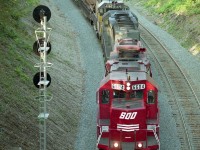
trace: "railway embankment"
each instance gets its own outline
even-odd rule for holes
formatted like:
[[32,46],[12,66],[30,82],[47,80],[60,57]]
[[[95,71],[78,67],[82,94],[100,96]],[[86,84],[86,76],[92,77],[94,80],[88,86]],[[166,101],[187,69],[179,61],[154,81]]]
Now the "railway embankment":
[[178,42],[185,48],[194,55],[200,58],[200,28],[199,24],[200,16],[200,2],[198,1],[193,0],[189,1],[182,1],[166,0],[162,1],[144,0],[141,1],[137,0],[131,0],[130,5],[135,7],[139,12],[145,16],[155,24],[175,37]]
[[[47,122],[47,149],[59,150],[66,149],[73,149],[79,122],[81,106],[83,102],[84,77],[86,71],[81,65],[80,47],[78,39],[78,34],[71,23],[71,18],[66,14],[60,10],[58,6],[54,4],[54,1],[36,0],[27,1],[23,0],[19,0],[15,1],[1,1],[0,10],[0,78],[0,150],[12,150],[17,149],[28,150],[39,149],[39,132],[37,115],[39,115],[39,102],[35,100],[35,96],[38,96],[39,91],[33,84],[32,79],[35,73],[39,71],[38,68],[34,68],[34,64],[39,62],[39,57],[33,53],[32,46],[35,41],[35,35],[34,30],[41,26],[32,19],[32,12],[35,7],[40,4],[44,4],[50,8],[52,16],[47,26],[52,28],[52,32],[50,38],[52,46],[51,52],[48,56],[48,61],[54,64],[52,68],[48,69],[48,73],[51,75],[52,81],[50,87],[47,89],[49,93],[53,93],[53,99],[48,104],[47,108],[49,115]],[[66,1],[61,4],[68,6]]]

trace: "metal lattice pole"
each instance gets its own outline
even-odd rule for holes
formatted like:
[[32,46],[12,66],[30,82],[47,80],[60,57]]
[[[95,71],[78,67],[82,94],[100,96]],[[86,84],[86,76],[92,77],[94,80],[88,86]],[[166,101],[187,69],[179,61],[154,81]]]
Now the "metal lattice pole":
[[[44,33],[44,49],[42,55],[40,57],[41,64],[42,64],[43,62],[43,66],[41,65],[40,68],[40,82],[45,82],[40,84],[39,94],[41,97],[40,102],[39,100],[40,106],[40,115],[38,117],[40,122],[39,126],[40,124],[40,150],[46,150],[46,120],[48,116],[47,112],[46,103],[46,85],[48,85],[44,83],[47,82],[46,71],[46,50],[47,46],[46,37],[46,16],[44,16],[43,28],[44,30],[43,35]],[[42,77],[42,71],[44,75]]]
[[[47,62],[47,55],[50,51],[51,47],[50,43],[48,42],[51,30],[51,28],[47,28],[46,24],[47,22],[47,18],[49,14],[50,10],[45,6],[41,5],[37,7],[36,7],[33,13],[33,16],[36,21],[41,23],[41,28],[38,28],[35,32],[37,41],[34,44],[35,48],[34,49],[36,53],[40,56],[40,61],[39,63],[35,65],[35,67],[39,67],[40,72],[37,73],[34,77],[34,82],[35,86],[39,88],[39,96],[35,98],[40,101],[39,102],[39,115],[38,117],[39,121],[39,125],[40,145],[40,150],[46,150],[47,148],[47,131],[46,122],[49,115],[49,113],[47,113],[47,101],[50,101],[53,97],[47,94],[47,88],[50,84],[51,80],[50,76],[47,72],[47,67],[51,67],[52,65],[51,63]],[[46,10],[47,12],[44,11]],[[46,13],[47,15],[44,14]]]

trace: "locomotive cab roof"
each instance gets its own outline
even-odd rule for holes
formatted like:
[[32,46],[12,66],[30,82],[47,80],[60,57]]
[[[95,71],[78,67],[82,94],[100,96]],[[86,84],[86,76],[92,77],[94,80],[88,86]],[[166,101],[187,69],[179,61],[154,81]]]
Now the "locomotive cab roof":
[[[138,72],[140,71],[136,72],[138,71],[132,72],[128,72],[128,73],[120,71],[115,71],[113,72],[112,72],[105,77],[101,82],[102,83],[100,83],[102,87],[104,85],[111,80],[121,81],[147,81],[149,82],[157,88],[158,88],[158,86],[155,81],[154,81],[152,77],[148,76],[150,75],[145,72]],[[129,76],[130,80],[128,78],[129,75],[130,77]]]

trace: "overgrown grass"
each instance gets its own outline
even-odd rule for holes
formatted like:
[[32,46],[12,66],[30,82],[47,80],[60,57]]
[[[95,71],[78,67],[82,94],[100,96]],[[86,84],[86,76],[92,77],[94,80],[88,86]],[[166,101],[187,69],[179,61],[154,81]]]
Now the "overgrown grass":
[[[1,71],[0,78],[0,96],[1,100],[0,107],[0,113],[3,113],[4,111],[8,111],[8,109],[3,109],[6,108],[4,105],[5,103],[8,108],[13,108],[17,104],[22,108],[27,99],[25,99],[27,92],[34,93],[31,90],[33,86],[32,83],[32,77],[34,74],[34,68],[32,63],[31,65],[30,57],[36,57],[32,51],[32,45],[34,41],[34,35],[28,35],[26,29],[28,29],[24,23],[21,20],[22,17],[28,16],[32,17],[32,11],[37,5],[39,1],[37,0],[12,0],[4,1],[0,0],[0,42],[0,73]],[[22,112],[29,112],[25,106]],[[33,95],[29,94],[28,93],[29,97],[33,97]],[[28,89],[30,90],[23,90]],[[3,117],[2,120],[3,122]]]
[[[31,121],[30,120],[34,122],[33,114],[37,107],[38,102],[33,99],[37,91],[34,86],[32,82],[32,78],[35,72],[34,70],[33,63],[34,57],[38,57],[32,52],[32,45],[35,41],[35,34],[31,35],[27,34],[28,30],[34,30],[24,24],[21,19],[26,16],[32,17],[32,12],[35,7],[38,3],[38,0],[11,0],[3,1],[5,0],[0,0],[0,119],[0,130],[2,130],[2,133],[0,133],[0,149],[10,149],[6,147],[16,146],[16,141],[20,143],[25,141],[22,136],[19,138],[15,138],[15,136],[20,130],[20,133],[25,132],[25,126],[33,126],[27,123]],[[8,131],[12,134],[8,134],[7,130]],[[23,145],[24,147],[27,145]]]
[[[30,10],[34,8],[32,5],[36,5],[38,2],[38,0],[28,0],[30,1],[22,0],[7,0],[9,1],[1,2],[0,9],[0,39],[2,39],[0,42],[0,49],[2,56],[2,63],[1,61],[2,67],[8,68],[6,70],[16,74],[16,76],[17,76],[24,81],[28,79],[28,77],[27,73],[31,70],[33,70],[29,63],[27,63],[28,59],[27,61],[26,55],[31,53],[29,52],[32,51],[32,45],[31,41],[34,37],[34,35],[33,34],[33,38],[27,36],[27,34],[25,30],[24,31],[25,26],[20,20],[20,19],[28,14],[30,14]],[[32,54],[33,56],[34,58],[34,54]],[[11,71],[14,70],[14,72]]]
[[153,6],[156,8],[156,12],[159,13],[169,13],[182,14],[193,15],[200,14],[200,1],[198,0],[161,0],[148,0],[145,5],[148,7]]

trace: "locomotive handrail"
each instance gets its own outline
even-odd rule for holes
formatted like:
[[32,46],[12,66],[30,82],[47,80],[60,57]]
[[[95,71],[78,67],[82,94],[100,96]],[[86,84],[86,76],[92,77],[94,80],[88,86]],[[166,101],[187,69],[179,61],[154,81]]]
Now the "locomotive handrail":
[[[102,131],[100,129],[100,135],[98,137],[96,146],[98,146],[99,143],[102,135]],[[100,127],[99,124],[98,126]]]
[[159,148],[158,150],[160,150],[160,141],[157,134],[156,133],[156,126],[155,129],[149,129],[153,131],[155,137],[158,144]]

